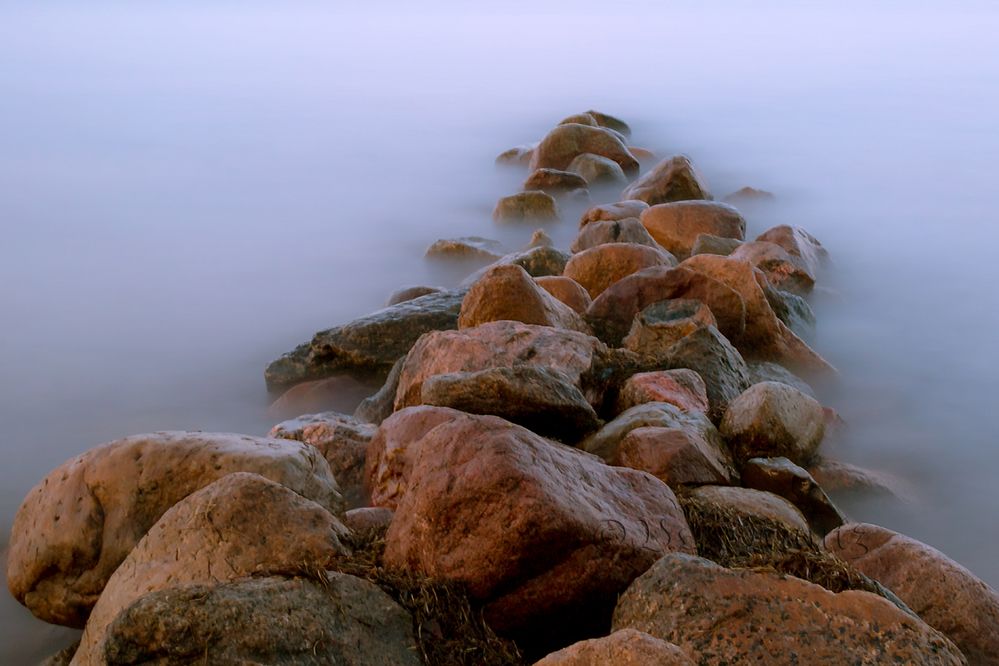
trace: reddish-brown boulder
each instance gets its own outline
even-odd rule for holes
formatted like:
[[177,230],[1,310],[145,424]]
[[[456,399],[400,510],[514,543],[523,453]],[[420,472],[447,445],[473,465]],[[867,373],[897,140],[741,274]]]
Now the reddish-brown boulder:
[[651,402],[664,402],[675,405],[683,411],[707,413],[709,406],[705,382],[697,372],[687,369],[644,372],[632,375],[624,384],[620,390],[617,403],[617,413],[622,412],[636,405]]
[[553,221],[558,219],[558,211],[555,200],[551,195],[539,190],[532,190],[504,197],[499,199],[493,211],[492,218],[497,222],[536,222]]
[[788,385],[777,382],[762,382],[752,386],[730,403],[720,427],[721,431],[737,460],[742,461],[757,457],[784,457],[798,464],[807,464],[815,457],[824,434],[825,422],[822,406],[813,398]]
[[505,151],[496,157],[495,164],[502,166],[527,167],[531,161],[538,144],[536,141],[535,143],[516,146]]
[[604,220],[588,223],[580,232],[570,246],[570,252],[577,253],[603,244],[614,243],[636,243],[662,250],[661,246],[654,240],[637,218],[627,218],[620,220]]
[[827,251],[818,240],[802,228],[782,225],[770,229],[757,237],[756,241],[764,241],[773,243],[781,247],[797,262],[800,267],[814,277],[818,275],[821,268],[830,259]]
[[532,171],[541,168],[549,168],[565,170],[576,156],[586,153],[596,154],[610,159],[618,163],[626,174],[632,175],[638,172],[639,164],[618,136],[614,132],[602,127],[594,127],[578,124],[559,125],[549,132],[535,150],[530,165]]
[[644,201],[651,205],[688,200],[710,200],[712,197],[706,183],[689,158],[681,154],[664,159],[647,173],[626,188],[621,195],[621,199],[635,199]]
[[494,265],[471,287],[463,300],[458,320],[459,329],[470,328],[489,322],[503,320],[519,321],[524,323],[561,328],[589,333],[590,329],[578,313],[540,287],[523,268],[517,265]]
[[373,532],[384,533],[390,524],[394,513],[391,509],[380,507],[359,507],[346,512],[343,522],[352,532],[359,533]]
[[619,202],[594,206],[585,211],[581,218],[579,225],[581,229],[591,222],[607,220],[617,220],[635,217],[638,218],[644,210],[649,209],[649,204],[643,201],[633,200],[627,200]]
[[691,249],[691,256],[701,254],[715,254],[723,256],[729,256],[744,242],[737,239],[729,238],[724,238],[710,234],[706,234],[702,233],[697,235]]
[[583,179],[587,186],[620,186],[627,183],[628,179],[624,172],[617,162],[605,157],[589,153],[585,153],[575,157],[568,166],[567,170]]
[[708,416],[716,423],[722,419],[732,401],[750,386],[748,369],[741,355],[714,326],[701,327],[683,338],[667,350],[662,361],[667,367],[672,369],[687,368],[698,373],[705,382],[709,403]]
[[631,153],[636,157],[643,166],[658,162],[658,156],[652,151],[648,149],[640,147],[629,145],[628,148]]
[[591,109],[586,112],[589,116],[593,117],[599,126],[608,128],[626,137],[631,136],[631,130],[628,124],[624,121],[614,116]]
[[914,502],[917,494],[906,482],[899,478],[884,472],[863,468],[852,464],[820,458],[809,467],[808,471],[823,488],[831,492],[870,494],[881,495],[908,502]]
[[443,292],[444,290],[438,287],[434,287],[423,285],[414,285],[400,288],[393,292],[386,303],[386,307],[388,307],[424,296],[432,294]]
[[596,246],[573,255],[566,265],[564,275],[573,279],[584,287],[592,298],[596,297],[612,284],[638,271],[655,266],[675,266],[676,258],[661,249],[634,243],[608,243]]
[[807,521],[800,511],[789,501],[772,493],[753,489],[723,485],[704,485],[692,491],[693,497],[701,503],[717,510],[748,518],[755,517],[778,523],[787,529],[800,533],[807,538],[811,538],[811,530]]
[[807,296],[815,285],[815,276],[800,266],[801,262],[796,262],[781,246],[765,241],[753,241],[742,244],[728,256],[733,259],[746,261],[763,272],[769,283],[774,287],[801,296]]
[[557,125],[574,124],[581,124],[595,127],[599,126],[595,118],[590,113],[582,113],[578,114],[574,114],[563,119]]
[[584,177],[570,169],[566,171],[547,168],[541,168],[534,171],[523,184],[523,189],[527,191],[535,190],[544,192],[554,197],[559,196],[578,189],[587,189],[589,183]]
[[745,236],[746,221],[734,207],[721,203],[706,201],[681,201],[652,206],[641,214],[640,220],[652,236],[659,244],[682,260],[691,255],[694,244],[700,235],[709,234],[724,238],[743,240]]
[[302,414],[320,412],[330,410],[352,410],[377,387],[368,379],[360,379],[348,374],[340,374],[328,378],[304,382],[291,387],[269,406],[267,413],[271,419],[285,419]]
[[688,299],[673,299],[651,304],[636,316],[631,329],[623,341],[624,348],[646,356],[662,357],[670,347],[684,337],[703,327],[716,325],[717,323],[710,309],[700,301]]
[[707,438],[695,429],[671,427],[640,427],[628,432],[618,445],[616,464],[650,473],[672,487],[680,485],[729,484],[737,477],[728,454],[719,438]]
[[783,457],[753,458],[745,462],[741,468],[742,483],[745,487],[772,493],[784,498],[796,506],[806,518],[813,531],[820,535],[824,535],[843,524],[846,520],[824,491],[807,471]]
[[632,629],[622,629],[602,638],[581,641],[549,655],[537,662],[533,666],[695,666],[694,662],[677,646]]
[[584,315],[591,304],[592,300],[586,290],[578,283],[570,278],[559,275],[557,276],[544,276],[535,278],[536,284],[557,299],[571,308],[580,315]]

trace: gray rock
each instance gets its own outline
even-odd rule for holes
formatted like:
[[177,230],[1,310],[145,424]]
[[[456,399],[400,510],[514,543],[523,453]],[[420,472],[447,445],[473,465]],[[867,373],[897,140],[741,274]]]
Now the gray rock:
[[813,341],[816,334],[816,321],[815,316],[808,302],[800,296],[767,285],[764,289],[764,294],[773,311],[779,319],[799,337],[807,342]]
[[769,381],[774,381],[783,383],[793,387],[811,397],[816,397],[813,389],[807,382],[777,363],[766,361],[748,361],[748,365],[751,384]]
[[363,400],[356,409],[353,415],[357,420],[378,425],[394,411],[395,394],[398,388],[400,373],[406,357],[402,356],[395,363],[389,373],[382,387],[374,394]]
[[744,242],[734,238],[728,238],[702,233],[696,237],[691,250],[691,256],[702,254],[712,254],[724,256],[728,256],[738,248]]
[[785,457],[797,464],[808,464],[816,455],[825,431],[825,421],[823,408],[816,400],[792,387],[779,382],[762,382],[753,385],[730,403],[721,424],[720,429],[738,461],[759,457]]
[[666,353],[666,363],[668,369],[688,368],[698,373],[705,382],[710,406],[709,415],[713,421],[719,422],[728,408],[729,403],[751,385],[748,368],[742,356],[720,332],[713,325],[698,329],[675,344]]

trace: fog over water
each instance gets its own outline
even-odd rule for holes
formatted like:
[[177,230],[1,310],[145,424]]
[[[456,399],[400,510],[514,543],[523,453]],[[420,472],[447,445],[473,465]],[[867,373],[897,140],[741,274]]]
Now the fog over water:
[[[775,203],[746,210],[752,237],[777,223],[801,224],[826,244],[836,263],[825,281],[842,296],[817,302],[818,350],[841,370],[841,386],[822,397],[850,423],[835,457],[897,474],[918,490],[917,505],[849,502],[850,513],[926,540],[999,587],[999,425],[999,312],[997,246],[999,239],[999,9],[987,3],[834,3],[834,10],[797,2],[492,4],[475,10],[456,3],[422,7],[381,3],[364,11],[301,3],[0,4],[0,547],[22,497],[53,467],[94,445],[126,435],[161,429],[202,429],[264,434],[270,426],[262,372],[267,362],[325,328],[375,309],[400,285],[444,281],[421,256],[436,238],[466,235],[497,237],[513,249],[527,242],[534,227],[497,230],[488,215],[497,197],[513,192],[526,174],[494,170],[493,157],[512,145],[534,141],[563,116],[592,107],[631,122],[634,143],[663,155],[683,151],[695,159],[718,197],[747,184],[776,192]],[[64,645],[68,634],[37,622],[5,593],[0,601],[0,663],[30,663]],[[565,247],[575,231],[575,218],[548,230]]]

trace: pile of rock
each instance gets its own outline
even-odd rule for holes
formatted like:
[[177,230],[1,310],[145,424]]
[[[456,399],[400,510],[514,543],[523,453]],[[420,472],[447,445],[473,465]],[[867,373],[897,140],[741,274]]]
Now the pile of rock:
[[407,287],[378,312],[323,332],[267,367],[267,386],[280,390],[330,378],[385,382],[350,415],[327,411],[284,421],[265,438],[208,433],[155,433],[112,442],[66,462],[31,492],[15,519],[8,561],[10,591],[41,620],[85,629],[71,664],[207,663],[368,664],[663,664],[814,663],[999,664],[999,596],[971,573],[928,546],[880,527],[850,523],[819,484],[825,479],[870,479],[861,472],[820,458],[830,416],[808,381],[835,377],[835,370],[807,343],[815,322],[807,300],[828,255],[820,243],[801,228],[774,227],[748,242],[746,221],[735,207],[713,201],[705,180],[686,156],[670,156],[640,174],[651,153],[629,145],[626,123],[591,110],[565,119],[537,144],[508,150],[497,161],[530,169],[523,192],[500,200],[493,214],[498,223],[556,219],[564,197],[589,199],[623,187],[623,193],[587,209],[568,253],[537,234],[526,251],[504,255],[486,239],[469,237],[433,244],[431,253],[488,263],[457,289]]

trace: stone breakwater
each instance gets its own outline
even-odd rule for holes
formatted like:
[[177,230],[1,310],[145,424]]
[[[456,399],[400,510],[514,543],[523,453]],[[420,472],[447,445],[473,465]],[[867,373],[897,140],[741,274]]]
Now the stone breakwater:
[[[718,202],[688,156],[657,156],[632,144],[626,122],[591,110],[564,119],[540,141],[501,153],[499,168],[524,170],[524,188],[495,203],[495,224],[539,228],[520,251],[479,236],[442,239],[429,246],[428,261],[458,262],[469,274],[457,289],[410,285],[389,296],[388,307],[318,334],[266,368],[267,386],[281,393],[273,413],[315,412],[276,424],[267,437],[219,433],[163,432],[132,436],[89,450],[57,468],[30,492],[16,516],[7,557],[8,586],[14,597],[45,622],[84,629],[80,643],[50,658],[50,664],[692,664],[999,664],[999,595],[966,569],[925,544],[879,526],[851,522],[825,492],[845,488],[892,492],[890,479],[824,457],[824,445],[841,423],[813,388],[836,380],[836,371],[814,348],[816,322],[809,300],[829,261],[822,243],[802,228],[778,225],[751,238],[739,206],[780,205],[771,194],[747,187]],[[580,211],[578,234],[563,250],[546,233],[570,224]],[[328,401],[356,395],[353,415],[322,410]]]

